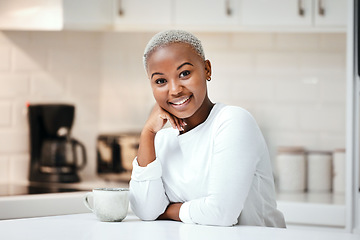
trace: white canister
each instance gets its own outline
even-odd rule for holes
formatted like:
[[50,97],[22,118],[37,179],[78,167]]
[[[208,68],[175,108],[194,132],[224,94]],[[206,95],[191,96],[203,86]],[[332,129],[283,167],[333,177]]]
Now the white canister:
[[303,147],[278,147],[278,154],[276,159],[277,181],[277,187],[280,192],[304,192],[306,187],[306,165],[305,152]]
[[331,152],[310,151],[307,155],[307,190],[311,192],[330,192],[332,187],[332,156]]
[[338,149],[333,152],[333,192],[342,194],[345,193],[345,182],[346,168],[346,164],[345,149]]

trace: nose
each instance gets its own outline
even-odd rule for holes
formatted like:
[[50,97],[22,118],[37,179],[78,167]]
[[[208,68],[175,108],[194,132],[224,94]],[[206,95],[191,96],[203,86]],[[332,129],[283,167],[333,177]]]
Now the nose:
[[175,96],[180,94],[183,88],[183,86],[182,86],[180,81],[176,80],[173,80],[169,81],[169,93],[170,95],[174,95]]

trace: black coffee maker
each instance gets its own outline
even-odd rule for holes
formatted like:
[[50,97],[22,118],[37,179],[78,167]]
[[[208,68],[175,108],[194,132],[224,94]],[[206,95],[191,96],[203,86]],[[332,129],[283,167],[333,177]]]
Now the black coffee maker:
[[28,112],[30,131],[30,153],[31,157],[30,164],[30,172],[29,177],[31,182],[57,182],[61,183],[80,182],[77,172],[85,166],[86,162],[86,151],[84,145],[70,136],[70,131],[73,123],[75,107],[73,105],[61,104],[38,104],[34,105],[30,104],[28,107]]

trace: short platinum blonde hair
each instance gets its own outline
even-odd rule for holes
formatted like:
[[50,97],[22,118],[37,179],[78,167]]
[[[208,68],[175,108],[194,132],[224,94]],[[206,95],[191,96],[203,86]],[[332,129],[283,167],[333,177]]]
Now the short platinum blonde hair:
[[147,64],[148,58],[152,52],[161,47],[167,46],[173,43],[185,43],[191,46],[200,57],[205,61],[205,56],[202,45],[200,40],[192,34],[186,31],[180,30],[168,30],[157,33],[150,40],[145,48],[144,54],[143,57],[143,63],[146,71],[147,69]]

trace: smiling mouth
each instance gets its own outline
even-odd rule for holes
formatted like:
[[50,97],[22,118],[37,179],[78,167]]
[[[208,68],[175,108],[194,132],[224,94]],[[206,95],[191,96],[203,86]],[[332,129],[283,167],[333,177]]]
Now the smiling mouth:
[[176,102],[170,102],[171,104],[176,106],[180,106],[188,102],[190,99],[192,95],[189,96],[180,100]]

